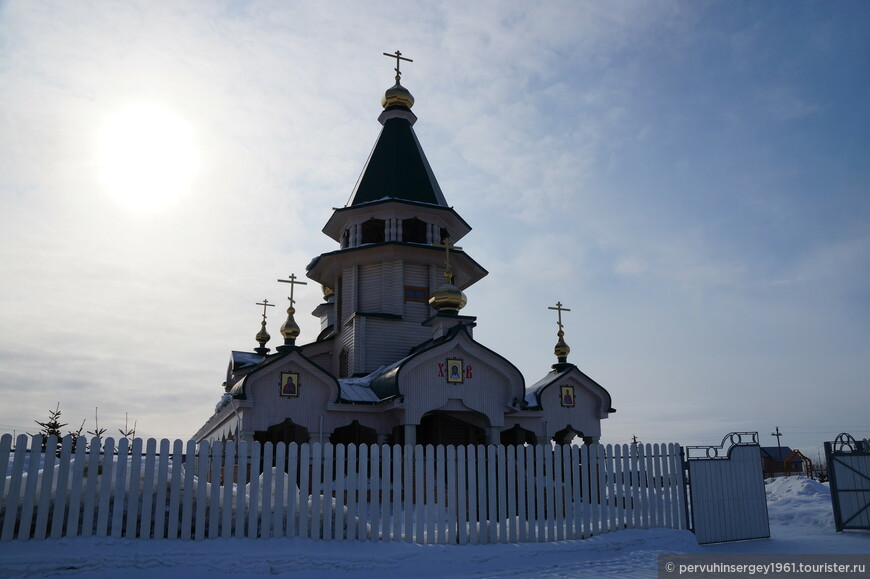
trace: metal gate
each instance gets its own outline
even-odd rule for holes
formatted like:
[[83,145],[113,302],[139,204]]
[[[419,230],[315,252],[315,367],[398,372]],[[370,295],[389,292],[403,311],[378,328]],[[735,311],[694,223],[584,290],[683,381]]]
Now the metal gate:
[[870,444],[867,440],[857,441],[848,433],[840,433],[834,441],[824,443],[830,483],[831,496],[836,528],[838,532],[848,529],[870,529]]
[[766,497],[757,432],[737,432],[726,435],[720,446],[686,446],[692,528],[699,544],[754,539],[769,538],[770,533]]

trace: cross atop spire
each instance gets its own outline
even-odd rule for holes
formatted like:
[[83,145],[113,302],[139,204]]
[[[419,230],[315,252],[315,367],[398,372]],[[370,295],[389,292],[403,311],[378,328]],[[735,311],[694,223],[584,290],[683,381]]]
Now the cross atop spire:
[[562,311],[572,311],[564,306],[558,301],[555,307],[548,307],[548,309],[558,311],[558,320],[557,322],[559,329],[557,333],[558,338],[557,343],[554,349],[554,354],[556,355],[558,362],[553,368],[561,371],[563,369],[568,366],[567,357],[570,352],[570,348],[564,340],[564,333],[561,315]]
[[462,250],[462,247],[456,246],[452,244],[452,240],[448,237],[443,239],[441,244],[433,244],[434,247],[443,248],[445,249],[445,271],[444,276],[449,282],[452,278],[452,271],[450,266],[449,257],[449,253],[451,249],[456,250]]
[[557,323],[559,327],[559,331],[562,332],[563,330],[563,326],[561,318],[561,313],[564,311],[571,311],[571,310],[562,306],[561,302],[557,301],[556,307],[547,307],[551,310],[556,310],[558,313],[558,319]]
[[294,285],[307,285],[307,282],[297,281],[297,276],[291,272],[288,279],[278,279],[277,282],[287,283],[291,284],[290,289],[290,296],[287,298],[290,302],[290,306],[293,307],[295,303],[294,296]]
[[254,305],[262,305],[263,307],[263,313],[262,315],[264,323],[266,320],[266,308],[269,307],[275,307],[275,305],[268,302],[268,301],[269,300],[264,298],[263,302],[259,302]]
[[274,304],[270,304],[267,299],[264,298],[263,302],[256,303],[256,305],[263,305],[263,311],[260,331],[256,334],[256,339],[260,346],[254,350],[257,353],[264,356],[268,353],[269,349],[264,346],[271,338],[266,329],[266,311],[267,307],[274,307]]
[[395,79],[397,83],[399,82],[401,77],[400,66],[400,61],[414,62],[412,59],[406,58],[401,56],[402,53],[398,50],[397,50],[392,54],[384,52],[383,55],[392,58],[396,58],[396,65],[395,69],[396,74]]

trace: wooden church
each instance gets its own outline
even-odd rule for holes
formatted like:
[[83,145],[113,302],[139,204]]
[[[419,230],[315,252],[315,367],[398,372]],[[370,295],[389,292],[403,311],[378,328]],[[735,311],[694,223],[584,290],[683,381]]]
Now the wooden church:
[[569,443],[579,436],[586,443],[599,441],[602,420],[614,411],[608,391],[567,361],[569,349],[563,338],[561,302],[555,306],[560,321],[555,355],[558,361],[546,375],[529,386],[514,364],[474,339],[475,317],[460,314],[466,303],[465,291],[488,272],[455,244],[472,229],[447,202],[414,131],[413,95],[400,83],[400,52],[396,51],[396,84],[386,91],[378,119],[383,127],[347,204],[335,211],[322,230],[339,245],[337,249],[317,256],[307,265],[307,278],[322,285],[324,300],[311,313],[321,320],[321,332],[313,342],[296,344],[300,330],[294,319],[293,287],[303,282],[290,275],[290,301],[287,318],[281,328],[283,343],[270,353],[265,300],[262,327],[256,338],[259,345],[253,352],[232,351],[222,397],[213,414],[194,436],[194,440],[227,440],[425,445]]

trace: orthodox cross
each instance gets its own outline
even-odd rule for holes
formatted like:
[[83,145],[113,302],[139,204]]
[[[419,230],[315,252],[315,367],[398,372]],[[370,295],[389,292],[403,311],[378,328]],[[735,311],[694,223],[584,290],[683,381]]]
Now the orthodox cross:
[[396,75],[395,80],[398,82],[401,76],[400,67],[400,61],[414,62],[412,59],[406,58],[401,56],[402,53],[398,50],[393,54],[384,52],[383,55],[396,59],[396,69],[395,67]]
[[275,307],[275,305],[274,304],[270,304],[267,299],[264,298],[263,302],[259,302],[255,304],[258,305],[262,305],[264,309],[263,310],[263,314],[262,314],[264,323],[266,320],[266,308],[269,307]]
[[295,302],[293,295],[294,295],[294,285],[307,285],[307,282],[297,281],[297,276],[291,273],[288,280],[278,279],[277,282],[287,283],[291,284],[290,289],[290,296],[287,298],[290,302],[290,306],[293,307]]
[[450,267],[449,258],[449,253],[451,249],[456,250],[462,250],[462,247],[456,246],[452,244],[452,240],[448,237],[443,239],[443,242],[440,244],[433,244],[434,247],[443,248],[445,249],[445,278],[452,277],[452,272]]
[[561,313],[564,311],[572,311],[567,308],[563,308],[561,302],[557,302],[556,307],[547,307],[551,310],[556,310],[558,313],[558,322],[559,330],[563,332],[563,325],[561,319]]

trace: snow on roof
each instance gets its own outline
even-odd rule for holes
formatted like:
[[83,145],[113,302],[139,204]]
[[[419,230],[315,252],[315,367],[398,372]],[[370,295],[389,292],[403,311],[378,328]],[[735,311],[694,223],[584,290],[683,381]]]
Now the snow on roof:
[[343,378],[338,380],[341,393],[341,399],[351,402],[362,402],[375,403],[380,402],[380,399],[371,388],[371,383],[373,379],[382,373],[387,367],[381,365],[378,369],[366,376],[361,377]]

